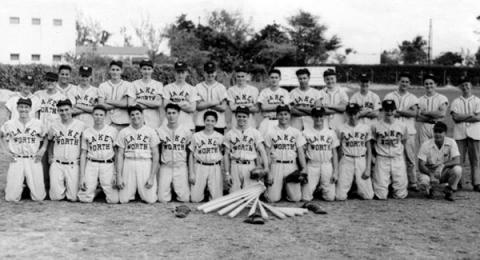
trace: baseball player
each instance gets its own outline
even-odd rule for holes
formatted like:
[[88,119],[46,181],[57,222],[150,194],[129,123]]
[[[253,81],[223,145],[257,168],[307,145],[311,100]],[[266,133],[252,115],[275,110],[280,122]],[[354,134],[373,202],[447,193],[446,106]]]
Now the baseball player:
[[118,191],[115,187],[117,178],[115,173],[114,158],[116,150],[115,142],[118,132],[114,127],[105,124],[105,120],[108,110],[101,105],[97,105],[93,109],[94,126],[86,129],[82,134],[80,162],[80,190],[78,194],[79,201],[84,202],[92,202],[95,196],[95,192],[99,183],[105,195],[107,203],[119,203]]
[[128,107],[128,116],[130,114],[131,124],[120,131],[115,142],[118,147],[116,158],[117,184],[119,189],[119,199],[120,203],[127,203],[135,198],[137,191],[143,201],[147,203],[154,203],[157,199],[157,188],[156,175],[158,171],[159,153],[158,147],[159,141],[158,136],[154,129],[144,124],[143,109],[138,105]]
[[[195,127],[193,119],[193,114],[196,110],[196,104],[199,99],[196,89],[185,81],[188,74],[188,67],[186,63],[182,61],[179,61],[174,64],[175,72],[175,77],[176,81],[172,83],[165,86],[163,90],[164,104],[165,106],[170,103],[177,104],[181,109],[178,121],[193,131]],[[164,125],[168,123],[165,120]]]
[[58,90],[55,83],[58,79],[58,75],[56,73],[48,72],[44,75],[44,83],[46,86],[44,90],[37,91],[34,95],[37,96],[40,102],[40,106],[39,117],[43,125],[44,125],[47,130],[53,122],[58,121],[60,118],[57,112],[57,105],[58,101],[68,98]]
[[313,198],[313,194],[319,185],[323,199],[327,201],[333,201],[335,198],[335,184],[338,177],[338,163],[337,148],[339,145],[339,141],[334,130],[327,128],[324,123],[325,112],[323,108],[317,107],[313,108],[311,113],[314,121],[314,127],[305,129],[303,133],[306,141],[305,150],[307,161],[308,182],[302,185],[302,201],[311,201]]
[[421,173],[419,177],[420,186],[426,190],[428,197],[433,197],[432,185],[440,183],[448,183],[444,191],[446,200],[455,201],[454,193],[457,189],[457,186],[461,179],[462,173],[462,168],[460,165],[460,156],[457,144],[453,139],[445,136],[448,127],[442,122],[435,123],[433,128],[434,138],[425,141],[421,146],[418,153],[419,165],[419,169]]
[[109,114],[107,118],[107,124],[113,123],[111,124],[118,130],[125,128],[129,125],[129,116],[127,110],[128,107],[135,104],[135,89],[130,82],[122,80],[121,75],[123,71],[123,62],[114,60],[109,63],[109,70],[110,80],[107,81],[100,84],[98,90],[98,103],[104,106],[109,110]]
[[154,69],[154,65],[152,61],[147,59],[145,59],[140,62],[140,70],[142,75],[141,79],[137,80],[132,83],[135,88],[136,94],[136,103],[140,105],[144,110],[145,123],[152,128],[156,129],[160,126],[164,119],[162,114],[160,112],[162,106],[163,84],[160,82],[152,79],[152,74]]
[[58,73],[58,78],[57,87],[58,91],[67,97],[70,98],[71,96],[70,92],[75,88],[75,85],[71,84],[70,85],[71,79],[71,74],[72,70],[71,66],[64,64],[63,64],[59,66]]
[[262,135],[265,136],[267,132],[274,128],[278,123],[276,116],[276,107],[279,105],[290,105],[290,95],[288,91],[280,87],[281,74],[280,70],[274,69],[269,72],[269,82],[270,86],[262,90],[258,98],[258,105],[263,114],[264,118],[259,127],[259,130]]
[[92,72],[92,68],[87,66],[81,66],[79,69],[79,85],[72,88],[69,92],[69,97],[72,101],[73,105],[73,112],[74,118],[84,122],[86,126],[91,127],[94,125],[94,120],[92,114],[93,108],[96,104],[98,100],[98,88],[91,86],[90,83]]
[[384,98],[384,100],[394,100],[396,107],[395,117],[405,124],[406,124],[408,131],[408,136],[407,141],[405,144],[405,156],[407,168],[407,172],[409,185],[409,189],[412,190],[418,191],[417,182],[417,169],[416,165],[417,159],[416,155],[417,153],[417,147],[415,119],[417,115],[418,105],[418,98],[407,90],[410,88],[410,74],[403,72],[399,76],[399,85],[398,90],[388,93]]
[[157,131],[160,140],[161,158],[161,162],[159,175],[158,198],[160,202],[168,202],[172,200],[172,187],[173,187],[177,200],[183,202],[188,202],[190,199],[190,189],[188,179],[187,157],[188,145],[190,142],[192,134],[191,130],[185,125],[178,122],[181,109],[177,104],[171,103],[165,106],[166,114],[167,124],[160,127]]
[[384,113],[383,119],[376,123],[372,127],[372,131],[375,153],[376,151],[376,161],[372,179],[374,193],[377,198],[382,200],[387,199],[390,184],[391,184],[394,198],[402,199],[406,197],[408,193],[407,191],[408,181],[406,170],[406,165],[404,157],[404,145],[408,137],[407,126],[399,120],[394,118],[396,107],[394,100],[384,100],[382,103],[382,109]]
[[227,107],[227,102],[228,98],[227,91],[224,85],[216,81],[216,64],[210,61],[204,64],[204,73],[205,81],[198,84],[195,87],[198,93],[199,99],[197,102],[197,113],[195,119],[195,131],[197,132],[205,129],[203,117],[206,111],[213,111],[217,113],[218,117],[218,121],[215,127],[216,131],[223,135],[226,127],[225,114]]
[[30,75],[25,75],[21,80],[20,84],[19,91],[12,94],[8,99],[5,105],[7,109],[9,114],[7,118],[15,120],[19,118],[17,107],[17,103],[20,98],[29,99],[32,101],[32,106],[30,110],[30,115],[29,115],[31,119],[39,117],[40,101],[38,97],[32,94],[32,91],[34,82],[34,78]]
[[[257,126],[254,116],[259,111],[257,105],[257,101],[259,93],[257,88],[248,84],[247,81],[248,72],[246,66],[240,65],[235,68],[236,85],[231,87],[227,90],[228,96],[228,100],[231,111],[235,111],[238,106],[244,106],[248,107],[250,111],[249,126],[256,128]],[[235,116],[232,119],[232,128],[237,126]]]
[[5,192],[5,201],[20,201],[25,180],[30,192],[31,199],[37,201],[44,200],[46,193],[44,184],[43,169],[41,163],[41,159],[47,148],[47,141],[44,139],[45,131],[40,120],[34,118],[30,118],[30,112],[32,104],[32,100],[21,98],[17,100],[17,110],[19,117],[16,119],[11,119],[1,126],[0,131],[0,137],[2,148],[5,153],[6,159],[9,163],[7,174]]
[[[480,192],[480,160],[478,156],[480,155],[480,98],[472,94],[472,88],[471,79],[465,76],[461,81],[460,87],[462,94],[452,102],[450,109],[452,117],[455,123],[454,127],[453,136],[458,146],[460,153],[460,160],[463,165],[468,154],[468,159],[470,163],[471,175],[471,182],[475,191]],[[463,175],[461,183],[465,183],[465,179]]]
[[328,116],[328,126],[333,129],[337,129],[339,127],[344,124],[345,120],[344,114],[346,105],[347,105],[349,99],[347,94],[341,87],[336,84],[336,72],[332,69],[327,69],[323,74],[324,80],[326,84],[325,88],[321,90],[321,95],[322,99],[320,101],[321,106],[325,108],[325,112]]
[[224,136],[214,130],[218,116],[215,111],[207,111],[204,115],[204,119],[205,129],[197,133],[193,134],[189,148],[191,152],[189,156],[189,181],[191,185],[191,202],[201,202],[204,198],[204,192],[207,187],[210,194],[211,199],[215,199],[221,197],[223,194],[223,180],[222,176],[223,166],[223,150]]
[[347,121],[337,130],[341,145],[339,150],[342,156],[339,163],[339,174],[336,186],[336,200],[345,200],[354,180],[357,187],[357,194],[363,199],[372,199],[374,195],[371,179],[371,147],[370,140],[372,139],[371,130],[369,126],[358,122],[358,115],[360,111],[360,105],[353,103],[349,103],[346,107]]
[[359,119],[361,123],[366,124],[370,126],[374,125],[378,121],[377,118],[379,114],[380,106],[380,99],[378,95],[371,91],[369,89],[370,82],[367,74],[361,74],[360,77],[360,91],[359,91],[352,95],[349,102],[358,104],[361,108],[359,115]]
[[290,182],[284,183],[285,178],[291,173],[298,169],[297,162],[297,157],[299,164],[301,174],[306,174],[306,165],[304,148],[305,140],[300,130],[293,128],[290,124],[291,113],[289,106],[278,106],[276,112],[279,123],[272,131],[268,132],[265,138],[267,153],[270,157],[271,166],[268,181],[271,185],[267,187],[266,196],[267,200],[271,202],[276,202],[281,199],[282,191],[285,185],[286,196],[287,200],[296,202],[301,200],[301,188],[300,183],[296,183]]
[[320,91],[316,89],[309,86],[310,74],[310,70],[306,69],[300,69],[296,71],[296,75],[299,83],[299,87],[294,89],[290,92],[290,96],[292,117],[292,126],[297,129],[301,130],[309,128],[313,128],[313,120],[311,117],[311,110],[315,105],[318,101],[322,99],[322,96]]
[[444,119],[448,108],[448,99],[443,95],[436,92],[436,87],[435,78],[433,74],[427,74],[424,79],[424,85],[426,94],[424,96],[420,97],[418,102],[419,106],[418,114],[416,118],[417,122],[420,122],[418,136],[420,145],[421,144],[428,139],[433,138],[433,124]]
[[52,143],[49,145],[50,181],[50,185],[49,196],[51,200],[61,200],[66,198],[71,201],[76,201],[79,184],[79,164],[82,132],[85,130],[85,124],[82,122],[72,117],[72,102],[68,99],[57,102],[57,109],[61,120],[52,124],[48,131],[48,140]]

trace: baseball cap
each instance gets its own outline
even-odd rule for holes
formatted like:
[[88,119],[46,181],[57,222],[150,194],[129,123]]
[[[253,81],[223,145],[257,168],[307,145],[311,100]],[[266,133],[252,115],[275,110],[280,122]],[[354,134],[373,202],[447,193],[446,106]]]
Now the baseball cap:
[[235,70],[236,74],[237,73],[241,72],[248,73],[247,67],[244,65],[240,65],[236,66],[234,70]]
[[22,77],[21,80],[23,83],[29,86],[33,85],[34,84],[34,80],[33,76],[29,75],[26,75]]
[[32,102],[30,98],[19,98],[17,102],[17,106],[21,104],[27,105],[31,107],[32,106]]
[[352,114],[350,115],[357,114],[360,110],[360,106],[358,104],[354,103],[348,103],[346,107],[345,113],[346,112],[348,114]]
[[82,77],[87,77],[91,76],[92,72],[92,68],[88,66],[81,66],[79,69],[79,75]]
[[138,111],[143,112],[143,108],[140,105],[136,104],[138,105],[130,106],[129,106],[127,110],[128,111],[128,115],[129,114],[134,111]]
[[447,125],[445,123],[441,122],[437,122],[434,124],[433,131],[435,133],[443,133],[447,131]]
[[70,99],[64,99],[66,100],[62,100],[58,101],[56,106],[59,107],[68,105],[67,106],[73,107],[72,106],[72,101],[71,103]]
[[187,64],[185,62],[181,61],[177,61],[174,65],[174,67],[175,71],[180,72],[186,71],[188,68]]
[[433,73],[429,73],[424,76],[424,81],[425,81],[429,79],[434,81],[435,82],[436,80],[435,75]]
[[237,107],[237,108],[235,112],[235,114],[243,113],[244,114],[248,114],[246,115],[250,114],[250,109],[248,107],[244,106],[241,106]]
[[324,70],[323,77],[333,76],[332,75],[336,76],[336,74],[335,70],[331,69],[327,69],[325,72]]
[[289,106],[287,105],[280,105],[276,107],[276,113],[284,112],[284,111],[289,113],[291,112]]
[[100,104],[98,105],[96,105],[94,106],[92,111],[98,110],[102,110],[106,113],[108,112],[107,108],[104,106]]
[[391,111],[396,110],[396,105],[394,101],[392,100],[384,100],[382,103],[382,110],[387,111]]
[[50,82],[54,82],[58,81],[58,74],[53,72],[46,72],[46,73],[43,78],[46,81]]
[[210,61],[209,61],[204,64],[204,70],[205,72],[210,74],[211,73],[215,72],[216,70],[216,66],[214,62]]
[[112,60],[109,65],[109,67],[115,66],[119,66],[117,67],[123,68],[123,62],[119,60]]
[[314,107],[311,111],[311,116],[314,117],[323,117],[325,114],[325,109],[322,107]]
[[360,82],[363,83],[367,83],[369,82],[369,78],[367,74],[366,73],[362,73],[360,76]]
[[142,62],[141,60],[139,64],[140,68],[141,68],[145,66],[147,66],[153,68],[154,66],[153,67],[153,62],[149,59],[143,59]]

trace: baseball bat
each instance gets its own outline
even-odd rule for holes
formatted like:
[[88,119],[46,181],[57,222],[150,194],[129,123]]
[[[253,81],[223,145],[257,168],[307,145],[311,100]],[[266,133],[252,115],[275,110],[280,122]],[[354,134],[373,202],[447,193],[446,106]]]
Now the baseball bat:
[[203,204],[197,207],[198,210],[201,210],[205,208],[215,204],[222,201],[227,200],[232,198],[241,196],[248,193],[252,190],[254,190],[259,187],[261,187],[264,185],[260,185],[256,184],[244,189],[240,190],[227,195],[211,201]]
[[268,219],[269,216],[266,211],[262,205],[261,201],[258,202],[258,208],[259,206],[260,213],[262,217],[262,218],[267,219]]
[[279,207],[276,208],[276,209],[286,214],[286,215],[293,214],[293,216],[298,215],[302,215],[308,212],[308,210],[307,209],[297,208]]
[[250,216],[254,214],[256,210],[258,202],[259,202],[259,197],[257,197],[253,203],[253,205],[252,205],[248,214],[248,216]]
[[255,198],[257,195],[254,193],[251,194],[235,202],[220,210],[218,212],[219,215],[223,215],[231,211],[243,203],[250,200],[251,198]]
[[251,197],[248,201],[247,201],[238,207],[228,214],[229,217],[232,218],[234,217],[242,211],[249,203],[257,198],[258,200],[259,195]]
[[245,194],[242,194],[239,196],[224,200],[217,202],[212,205],[210,205],[207,207],[202,208],[202,209],[204,213],[208,213],[215,210],[225,206],[229,204],[237,201],[250,195],[255,194],[259,194],[260,192],[260,190],[252,190]]
[[262,202],[261,203],[264,207],[270,211],[276,216],[281,219],[287,218],[285,217],[287,216],[283,213],[279,211],[274,207]]

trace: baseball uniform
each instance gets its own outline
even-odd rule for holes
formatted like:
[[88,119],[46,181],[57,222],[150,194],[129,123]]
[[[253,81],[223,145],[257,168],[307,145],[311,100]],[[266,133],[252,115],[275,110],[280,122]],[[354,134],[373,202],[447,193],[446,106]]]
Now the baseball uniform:
[[[419,98],[418,101],[419,110],[423,112],[439,111],[441,107],[448,107],[448,99],[443,95],[436,92],[433,96],[429,96],[425,95]],[[421,122],[419,124],[418,133],[419,143],[421,144],[427,140],[433,137],[433,124]],[[444,117],[440,118],[433,121],[442,121]]]
[[[457,144],[452,138],[445,137],[444,142],[441,148],[438,148],[433,139],[429,139],[422,144],[419,150],[418,159],[424,161],[428,165],[436,165],[433,170],[435,171],[434,176],[441,183],[448,183],[453,190],[457,190],[457,186],[461,178],[462,172],[462,168],[460,165],[456,165],[448,169],[444,169],[443,163],[450,160],[455,157],[460,156]],[[431,177],[425,174],[421,173],[419,177],[419,183],[421,187],[428,190],[430,186]]]
[[116,139],[118,132],[114,127],[107,125],[98,130],[92,127],[87,128],[82,134],[81,149],[87,152],[87,159],[85,167],[85,175],[86,191],[79,190],[78,197],[81,202],[92,202],[95,196],[95,192],[99,183],[102,189],[105,194],[107,203],[118,203],[119,199],[118,190],[114,188],[112,184],[115,178],[114,160],[115,152],[114,148]]
[[161,150],[161,160],[158,193],[158,199],[162,202],[170,202],[172,198],[171,186],[174,190],[178,201],[187,202],[190,200],[190,189],[188,181],[187,154],[187,149],[191,139],[192,133],[190,129],[184,125],[180,125],[175,129],[171,129],[165,125],[160,127],[157,131],[159,137]]
[[[290,126],[285,129],[275,126],[272,131],[268,132],[265,138],[266,147],[269,149],[271,160],[271,174],[273,177],[273,184],[267,187],[266,196],[269,201],[274,202],[281,200],[282,191],[284,184],[284,179],[291,173],[298,169],[297,163],[298,149],[303,147],[306,142],[304,137],[299,130]],[[285,186],[287,200],[292,201],[299,201],[301,198],[301,187],[299,183],[286,183]]]
[[[270,88],[266,88],[261,91],[257,102],[263,105],[288,105],[291,103],[290,99],[290,95],[288,91],[284,89],[279,87],[278,89],[274,91]],[[276,117],[276,110],[271,112],[263,112],[263,119],[259,127],[259,130],[262,135],[265,136],[267,132],[272,130],[277,124],[278,126],[278,121]]]
[[81,138],[82,134],[85,129],[85,124],[77,119],[73,119],[67,126],[60,121],[53,123],[48,131],[48,138],[53,144],[53,154],[52,163],[50,167],[50,185],[49,196],[51,200],[61,200],[66,198],[71,201],[76,201],[79,184],[79,163],[81,144]]
[[[411,186],[416,186],[417,184],[417,146],[416,134],[417,132],[415,124],[415,117],[406,118],[408,117],[399,117],[397,118],[407,126],[408,136],[405,146],[405,153],[406,165],[407,169],[408,181]],[[384,98],[384,100],[392,100],[395,102],[397,110],[405,111],[418,106],[418,98],[414,95],[408,92],[402,95],[398,91],[394,91],[387,94]]]
[[[163,84],[160,82],[152,79],[148,83],[143,81],[142,79],[138,79],[132,83],[135,88],[136,94],[136,100],[153,101],[157,100],[161,100],[163,93]],[[145,124],[155,129],[159,128],[163,121],[164,117],[160,117],[165,115],[161,114],[162,109],[160,108],[147,108],[143,110],[144,116]]]
[[229,192],[234,192],[253,184],[257,183],[257,181],[250,178],[250,171],[256,167],[256,160],[258,156],[258,147],[263,144],[264,140],[262,135],[256,128],[249,127],[243,131],[237,128],[233,128],[225,134],[224,145],[230,152],[231,167],[230,171],[232,178],[232,185]]
[[[454,124],[453,136],[457,143],[460,153],[462,165],[464,163],[468,152],[468,159],[470,163],[471,177],[471,181],[472,185],[480,185],[480,158],[479,160],[480,152],[480,122],[462,122]],[[450,109],[452,113],[476,115],[480,114],[480,98],[473,95],[465,99],[462,95],[454,100],[451,105]],[[463,178],[462,182],[465,183],[465,179]]]
[[[121,100],[128,97],[132,98],[136,98],[135,87],[131,83],[123,80],[116,84],[109,80],[100,84],[98,90],[98,97],[107,100]],[[116,125],[124,125],[130,123],[130,119],[126,108],[115,108],[110,110],[106,119],[107,124],[111,122]],[[126,104],[129,105],[134,105],[132,104]]]
[[403,142],[408,138],[408,131],[406,125],[398,120],[395,119],[392,123],[387,123],[383,120],[381,120],[372,127],[372,131],[374,142],[374,146],[377,156],[374,171],[372,178],[373,187],[375,195],[380,199],[387,199],[390,184],[392,184],[394,198],[402,199],[406,197],[408,193],[407,191],[408,181],[404,156],[404,149]]
[[153,185],[149,190],[145,186],[151,173],[152,161],[152,149],[157,149],[159,142],[158,136],[155,130],[148,126],[144,125],[138,129],[134,129],[131,125],[119,131],[115,144],[120,148],[124,148],[124,158],[122,174],[125,185],[119,192],[119,197],[120,203],[126,203],[134,199],[137,191],[143,201],[150,203],[154,203],[157,199],[157,183],[155,177]]
[[[229,103],[238,106],[249,106],[256,105],[259,93],[258,89],[256,87],[249,85],[242,87],[236,85],[231,87],[227,90],[228,98]],[[257,126],[254,113],[251,113],[249,118],[248,125],[252,127],[256,128]],[[232,123],[231,127],[233,128],[237,126],[236,119],[233,115],[232,118]]]
[[336,149],[339,145],[339,141],[335,131],[325,127],[320,130],[312,128],[310,129],[306,128],[303,132],[306,142],[305,146],[306,150],[307,165],[308,183],[302,185],[302,200],[307,201],[311,201],[313,198],[313,194],[319,184],[321,191],[323,200],[332,201],[335,199],[335,184],[331,182],[333,171],[332,156],[333,158],[332,149]]
[[33,94],[39,98],[40,106],[40,119],[45,128],[49,129],[52,124],[60,119],[58,114],[56,105],[58,101],[67,99],[65,95],[58,91],[50,95],[46,90],[40,90]]
[[201,202],[204,198],[204,192],[207,187],[211,197],[210,199],[215,199],[221,197],[223,194],[223,184],[221,164],[223,158],[222,149],[224,138],[221,134],[215,131],[208,135],[203,131],[193,134],[191,142],[189,146],[190,151],[193,153],[195,174],[195,183],[191,187],[191,202]]
[[[80,104],[89,108],[93,108],[99,100],[97,100],[98,94],[98,88],[90,86],[84,88],[80,86],[74,86],[69,92],[69,97],[72,101],[72,105]],[[83,112],[73,117],[85,123],[86,127],[93,127],[94,123],[92,113],[87,112],[83,111]]]
[[341,146],[343,156],[340,160],[339,165],[339,175],[336,187],[336,200],[347,200],[347,194],[351,188],[353,181],[355,181],[357,188],[357,192],[360,197],[364,199],[372,199],[374,195],[371,178],[365,179],[361,178],[367,167],[366,163],[367,149],[367,144],[372,138],[370,127],[364,124],[358,123],[355,127],[345,123],[338,130]]
[[37,118],[36,112],[37,113],[40,109],[40,99],[36,96],[32,94],[29,95],[25,97],[19,92],[15,92],[17,93],[12,94],[9,98],[5,105],[8,110],[9,110],[10,114],[10,119],[15,120],[19,118],[19,115],[17,109],[17,101],[21,98],[29,98],[32,102],[31,110],[29,114],[29,117],[33,119],[33,118]]
[[41,162],[36,162],[34,157],[40,148],[40,144],[45,135],[45,130],[40,120],[36,119],[31,119],[25,124],[22,123],[18,120],[10,120],[1,126],[0,131],[8,147],[8,151],[14,155],[14,161],[9,163],[5,191],[5,201],[20,201],[23,189],[23,184],[25,180],[27,185],[30,190],[30,195],[32,200],[39,201],[45,199],[46,193],[44,183],[43,170]]
[[[186,102],[186,103],[195,104],[199,99],[199,95],[198,97],[197,91],[194,87],[187,83],[181,86],[177,85],[175,82],[165,86],[163,90],[163,94],[164,100],[168,100],[171,104],[172,103],[179,105]],[[193,113],[187,113],[181,110],[178,118],[178,122],[185,125],[189,129],[194,130]],[[167,125],[167,120],[164,120],[163,125]]]
[[[220,83],[215,81],[213,85],[208,85],[206,82],[202,82],[196,85],[195,88],[197,90],[199,101],[214,102],[221,102],[228,99],[227,91],[224,85]],[[206,111],[213,110],[211,109],[204,109],[206,110],[197,111],[195,118],[195,126],[204,126],[204,121],[203,117]],[[225,113],[214,110],[217,114],[218,118],[217,122],[215,126],[217,128],[226,128]]]
[[[378,111],[381,107],[381,102],[379,96],[375,93],[369,90],[364,96],[360,91],[359,91],[352,95],[349,102],[351,103],[355,103],[359,105],[361,109],[361,112],[370,111]],[[372,119],[367,117],[363,117],[358,121],[369,126],[371,126],[377,123],[378,121],[376,118]]]
[[[60,93],[69,98],[72,96],[71,92],[74,91],[74,90],[77,86],[74,85],[69,83],[65,88],[61,87],[57,82],[56,87],[57,89]],[[71,100],[72,102],[73,104],[73,100]]]
[[[336,86],[331,89],[327,87],[321,90],[321,98],[322,96],[321,102],[322,106],[334,106],[338,105],[342,103],[347,104],[349,99],[347,94],[343,88],[339,86]],[[328,120],[328,124],[327,126],[333,129],[337,129],[343,125],[345,121],[344,113],[335,113],[327,116]]]
[[[297,88],[293,89],[290,93],[290,100],[293,107],[308,108],[314,108],[316,100],[322,99],[322,95],[320,91],[311,87],[306,90],[302,90],[301,88]],[[301,130],[309,128],[313,128],[313,119],[309,116],[305,116],[297,117],[292,115],[291,120],[292,126],[297,129]]]

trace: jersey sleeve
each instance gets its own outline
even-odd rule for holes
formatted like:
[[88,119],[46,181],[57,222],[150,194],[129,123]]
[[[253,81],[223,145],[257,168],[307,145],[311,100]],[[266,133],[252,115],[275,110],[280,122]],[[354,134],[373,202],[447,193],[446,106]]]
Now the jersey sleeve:
[[190,102],[196,102],[200,100],[200,98],[197,91],[194,87],[190,87],[189,103]]
[[453,100],[452,104],[451,102],[450,111],[452,113],[461,113],[460,106],[460,101],[457,97],[457,99]]
[[190,142],[189,140],[188,144],[189,142],[188,147],[191,152],[194,152],[196,141],[196,135],[194,134],[192,136],[191,134]]
[[233,103],[234,101],[234,96],[233,91],[231,86],[228,90],[227,88],[227,100],[229,103]]
[[449,102],[447,97],[443,95],[439,95],[440,97],[439,96],[440,101],[439,104],[439,108],[443,106],[447,106],[448,108]]
[[357,97],[358,96],[356,93],[352,95],[349,101],[349,103],[353,103],[356,104],[361,105]]
[[162,83],[157,81],[155,85],[155,95],[160,95],[158,96],[163,97],[163,85]]
[[115,145],[121,148],[125,148],[126,144],[125,143],[125,138],[126,132],[122,130],[122,131],[119,132],[115,141]]
[[265,144],[267,148],[271,148],[272,146],[272,142],[271,137],[269,133],[267,133],[265,137]]
[[169,89],[170,89],[170,85],[168,85],[164,87],[162,93],[164,94],[162,95],[165,100],[169,100],[170,102],[171,97]]
[[231,135],[231,131],[228,131],[225,135],[223,142],[223,144],[226,148],[230,149],[231,148],[230,145]]
[[104,83],[101,83],[98,88],[98,97],[101,98],[105,99],[107,94],[106,92],[105,85]]
[[304,136],[301,132],[297,130],[296,137],[297,137],[296,140],[296,144],[297,148],[303,147],[306,143],[306,140]]
[[126,96],[132,98],[136,98],[136,90],[135,86],[132,83],[128,82],[124,82],[126,83],[125,85],[124,96]]
[[331,131],[332,143],[331,147],[334,148],[338,147],[340,144],[339,140],[336,133],[334,132],[336,131]]
[[85,130],[82,134],[81,141],[81,149],[83,150],[87,150],[88,146],[86,132]]
[[475,97],[474,98],[474,102],[473,107],[474,105],[473,113],[476,115],[480,113],[480,99]]
[[421,160],[426,162],[427,161],[428,153],[428,147],[427,142],[424,142],[421,146],[418,153],[417,158]]
[[228,102],[228,95],[226,87],[222,84],[220,84],[218,96],[219,96],[219,100],[222,101],[227,100]]
[[266,92],[265,90],[267,89],[265,89],[261,91],[257,99],[257,103],[259,103],[264,104],[266,97]]
[[157,132],[154,130],[152,130],[150,134],[150,147],[152,147],[152,148],[158,145],[160,142]]
[[454,158],[455,157],[460,156],[460,155],[457,143],[456,142],[452,140],[451,145],[450,154],[450,158]]
[[263,143],[264,143],[264,139],[262,135],[259,131],[255,131],[254,137],[255,139],[255,143],[257,146]]
[[200,83],[195,86],[195,88],[197,93],[198,99],[198,101],[205,101],[207,99],[206,94],[202,86],[201,87],[201,83]]
[[372,92],[373,96],[373,102],[374,110],[380,110],[381,108],[381,102],[380,98],[377,94],[373,93]]
[[340,96],[340,103],[348,103],[349,99],[348,94],[347,95],[346,91],[342,90]]
[[15,102],[16,99],[12,97],[8,99],[5,105],[5,106],[11,113],[14,110],[16,105]]

